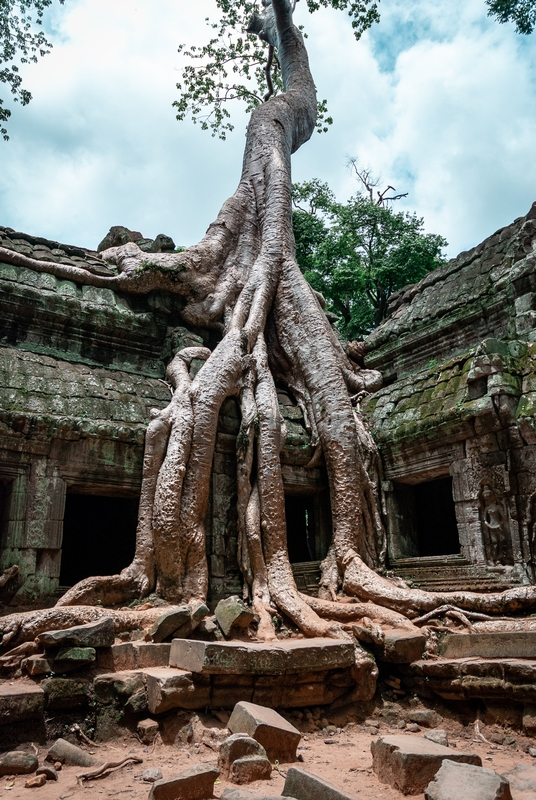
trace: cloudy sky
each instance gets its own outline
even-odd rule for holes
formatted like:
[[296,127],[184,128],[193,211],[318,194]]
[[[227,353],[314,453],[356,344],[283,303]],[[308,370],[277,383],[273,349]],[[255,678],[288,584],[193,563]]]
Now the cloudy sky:
[[[239,179],[246,117],[238,112],[235,132],[223,143],[189,122],[177,123],[171,103],[176,99],[181,63],[176,47],[180,42],[201,43],[205,35],[204,17],[213,11],[214,0],[68,0],[46,19],[55,48],[43,61],[25,70],[25,81],[35,98],[27,108],[14,107],[9,126],[10,142],[0,142],[0,225],[70,243],[94,248],[112,224],[123,224],[152,238],[162,231],[184,246],[198,241]],[[409,196],[404,207],[423,216],[427,230],[447,237],[451,255],[474,245],[502,225],[525,213],[536,198],[536,59],[534,36],[519,37],[512,27],[487,19],[484,0],[382,0],[382,21],[357,44],[345,15],[325,9],[310,17],[304,3],[298,3],[296,15],[309,31],[308,47],[320,98],[327,98],[335,123],[327,135],[317,135],[294,156],[294,179],[324,178],[342,200],[355,191],[357,184],[345,165],[351,155]]]

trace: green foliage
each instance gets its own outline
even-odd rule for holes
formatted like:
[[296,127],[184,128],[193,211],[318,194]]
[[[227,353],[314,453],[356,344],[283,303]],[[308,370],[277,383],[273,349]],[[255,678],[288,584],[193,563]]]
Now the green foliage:
[[344,337],[350,340],[364,337],[387,316],[390,295],[405,285],[416,282],[443,262],[442,248],[447,244],[442,236],[423,233],[423,220],[414,214],[393,211],[388,205],[381,205],[358,192],[345,203],[337,202],[333,193],[324,182],[313,180],[293,186],[295,209],[293,216],[297,260],[304,275],[313,288],[322,293],[327,302],[326,310],[338,316],[337,326]]
[[489,8],[488,14],[497,18],[500,23],[510,22],[514,22],[516,26],[516,32],[527,35],[533,32],[536,20],[536,0],[485,0]]
[[[48,53],[51,45],[47,40],[41,28],[44,10],[52,4],[52,0],[0,0],[0,82],[7,84],[15,101],[27,106],[31,98],[31,93],[22,87],[22,80],[17,61],[21,64],[36,63],[39,57]],[[0,134],[5,140],[9,139],[4,123],[10,118],[11,112],[0,97]],[[64,0],[58,1],[64,4]]]

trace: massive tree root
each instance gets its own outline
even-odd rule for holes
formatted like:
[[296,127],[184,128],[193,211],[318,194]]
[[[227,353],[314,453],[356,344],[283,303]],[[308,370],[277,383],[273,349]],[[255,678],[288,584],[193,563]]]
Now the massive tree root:
[[[116,605],[155,591],[169,603],[205,601],[208,579],[204,529],[219,410],[226,397],[238,397],[243,418],[237,442],[239,559],[246,593],[259,617],[258,637],[274,638],[273,615],[277,608],[309,636],[345,636],[349,626],[365,621],[368,631],[377,626],[415,629],[410,619],[443,605],[489,613],[506,614],[536,607],[536,589],[524,586],[499,594],[434,594],[401,587],[374,571],[383,566],[387,544],[380,513],[380,464],[375,445],[359,412],[359,396],[380,386],[380,374],[363,369],[344,351],[323,310],[323,301],[304,280],[295,258],[291,208],[291,156],[312,134],[317,116],[316,94],[301,33],[293,24],[290,0],[273,0],[251,27],[277,49],[285,90],[255,110],[249,123],[241,182],[199,244],[181,253],[145,254],[133,243],[106,251],[102,257],[118,268],[115,277],[103,277],[73,266],[36,261],[0,247],[0,259],[82,283],[134,293],[146,293],[157,289],[182,295],[186,301],[182,316],[187,324],[218,329],[222,337],[215,349],[187,348],[176,354],[166,373],[174,394],[166,409],[152,411],[146,439],[135,559],[120,575],[88,578],[69,590],[54,609],[23,618],[7,617],[0,621],[5,643],[25,640],[47,627],[62,627],[91,619],[93,604]],[[307,598],[297,591],[288,557],[280,452],[286,436],[277,401],[276,385],[288,388],[301,407],[316,450],[311,467],[323,457],[328,475],[333,521],[333,542],[323,566],[320,599]],[[347,605],[337,602],[339,587],[362,602]],[[191,362],[203,362],[193,378]]]

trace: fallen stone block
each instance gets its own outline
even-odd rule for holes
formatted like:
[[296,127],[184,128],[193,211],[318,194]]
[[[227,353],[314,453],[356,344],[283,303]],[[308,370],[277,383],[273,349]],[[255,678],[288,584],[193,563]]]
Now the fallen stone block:
[[445,760],[433,779],[425,789],[425,800],[476,800],[513,800],[508,780],[491,769],[484,768],[466,763],[459,763],[449,760]]
[[233,628],[244,629],[248,627],[254,620],[254,612],[237,596],[232,596],[219,601],[215,609],[215,615],[218,623],[223,632],[226,636],[230,635]]
[[151,714],[160,714],[175,708],[192,709],[201,708],[210,705],[210,685],[197,687],[193,683],[191,672],[170,668],[151,668],[143,670],[146,683],[148,708]]
[[437,744],[447,747],[449,746],[448,735],[445,729],[432,729],[424,733],[424,738]]
[[296,761],[296,750],[301,738],[300,732],[279,714],[272,709],[247,702],[240,702],[235,707],[229,721],[228,726],[232,733],[246,733],[265,747],[268,758],[273,762],[277,760],[281,763],[288,763]]
[[50,765],[43,765],[37,768],[36,775],[44,775],[47,781],[58,781],[58,775],[57,771],[55,767]]
[[134,694],[145,689],[145,679],[142,670],[127,670],[125,671],[99,675],[95,677],[93,686],[97,697],[100,701],[109,703],[116,699],[125,702]]
[[8,775],[29,774],[34,773],[38,766],[38,760],[35,755],[21,751],[12,751],[4,754],[0,759],[0,776]]
[[153,783],[148,800],[205,800],[213,797],[214,783],[219,776],[219,771],[216,767],[204,764],[200,764],[187,770],[172,778],[158,780]]
[[266,757],[255,755],[249,755],[235,760],[231,766],[229,777],[231,782],[239,785],[251,783],[260,780],[269,780],[271,776],[272,766],[270,762]]
[[89,767],[93,766],[98,762],[95,758],[79,747],[61,738],[60,737],[48,751],[45,760],[54,763],[59,762],[63,764],[78,766]]
[[149,768],[142,773],[141,777],[144,782],[153,783],[157,781],[162,779],[163,775],[161,770],[157,768]]
[[108,647],[114,644],[115,635],[114,628],[114,621],[112,617],[104,617],[98,621],[76,626],[63,630],[59,630],[49,631],[41,634],[36,638],[40,643],[47,647],[87,647],[91,648]]
[[375,654],[378,660],[393,663],[400,663],[409,664],[421,659],[426,646],[426,638],[423,634],[415,633],[409,631],[390,629],[384,629],[384,641],[382,645],[374,648]]
[[24,660],[21,666],[32,676],[47,674],[54,671],[54,664],[53,659],[49,658],[42,654],[39,654],[30,656]]
[[44,692],[41,687],[33,685],[4,683],[0,685],[0,725],[4,725],[26,720],[31,719],[39,719],[43,717],[44,703]]
[[475,754],[451,749],[417,736],[394,735],[380,738],[370,744],[373,758],[373,769],[381,782],[389,784],[404,794],[417,794],[422,793],[446,759],[478,766],[482,765],[481,758]]
[[332,639],[310,639],[269,642],[210,642],[182,639],[176,639],[172,642],[169,662],[171,666],[197,673],[240,675],[280,675],[290,673],[302,673],[306,663],[308,672],[315,672],[339,669],[355,666],[355,651],[351,642]]
[[[269,794],[261,794],[243,789],[238,789],[231,787],[227,787],[221,795],[221,800],[281,800],[281,795]],[[287,800],[298,800],[295,798],[287,798]]]
[[437,728],[442,720],[442,717],[436,712],[432,710],[426,709],[424,710],[414,710],[409,712],[408,719],[410,722],[415,723],[423,727],[432,728]]
[[166,638],[171,637],[174,632],[190,620],[191,613],[188,605],[175,607],[167,611],[156,620],[149,633],[152,641],[156,643],[163,642]]
[[137,732],[144,744],[152,744],[159,731],[159,726],[158,722],[152,719],[145,719],[139,721],[137,725]]
[[227,777],[230,772],[232,764],[238,759],[248,756],[258,756],[266,758],[266,750],[258,741],[245,733],[235,733],[225,739],[220,746],[218,760],[218,767],[223,777]]
[[316,775],[299,768],[292,767],[288,770],[282,795],[284,797],[291,797],[297,800],[357,800],[356,796],[348,793],[340,789]]
[[536,796],[536,765],[525,765],[519,764],[512,770],[503,774],[503,777],[509,781],[511,792],[514,800],[533,800]]

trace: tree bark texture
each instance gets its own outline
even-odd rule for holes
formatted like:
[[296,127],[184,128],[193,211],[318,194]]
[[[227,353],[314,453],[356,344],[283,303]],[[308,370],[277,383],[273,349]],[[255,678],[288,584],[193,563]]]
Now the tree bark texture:
[[[78,267],[36,261],[0,247],[0,259],[81,283],[135,293],[161,290],[181,294],[187,301],[182,315],[186,324],[219,329],[222,338],[214,350],[188,347],[175,355],[166,372],[174,393],[167,409],[152,411],[146,437],[135,559],[119,576],[87,578],[67,592],[55,608],[30,618],[7,617],[0,621],[0,631],[13,642],[36,635],[44,626],[62,627],[91,619],[97,601],[109,607],[155,591],[170,603],[204,601],[209,587],[204,528],[219,411],[226,397],[239,399],[243,419],[237,441],[239,558],[245,589],[259,618],[258,638],[274,638],[273,615],[277,608],[309,636],[348,636],[348,627],[363,621],[369,632],[376,626],[414,628],[410,619],[443,605],[503,615],[536,606],[536,590],[523,586],[498,595],[438,594],[401,588],[374,571],[385,563],[386,541],[380,511],[381,466],[375,445],[358,409],[359,394],[381,386],[380,374],[363,369],[346,355],[323,310],[321,300],[305,281],[296,261],[292,227],[291,154],[310,138],[316,122],[316,93],[301,32],[293,24],[290,0],[271,0],[252,27],[277,50],[285,91],[254,110],[248,127],[241,178],[235,194],[226,202],[201,242],[181,253],[146,254],[132,243],[103,252],[103,257],[118,268],[116,277],[100,277]],[[320,598],[313,599],[297,592],[288,555],[283,482],[279,457],[286,435],[277,400],[276,383],[287,387],[301,406],[316,449],[314,464],[323,456],[327,468],[333,520],[332,545],[323,565]],[[347,605],[336,601],[341,584],[345,593],[361,601]],[[192,380],[189,369],[193,358],[205,362]]]

